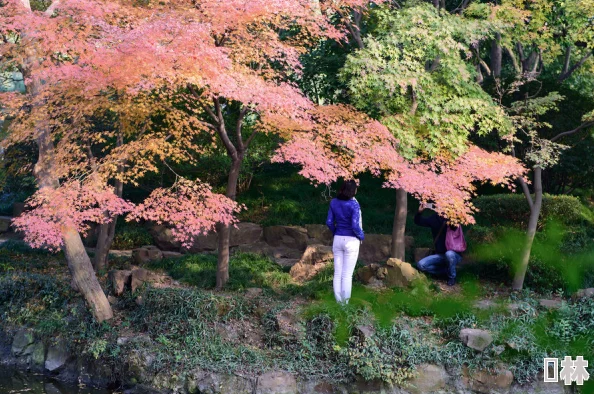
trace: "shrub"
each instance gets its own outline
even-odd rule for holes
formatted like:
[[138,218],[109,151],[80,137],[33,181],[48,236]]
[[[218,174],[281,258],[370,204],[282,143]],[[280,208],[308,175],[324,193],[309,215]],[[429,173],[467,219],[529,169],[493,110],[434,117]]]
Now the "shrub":
[[17,324],[42,324],[46,329],[50,326],[54,328],[61,327],[64,316],[63,307],[73,294],[65,283],[55,280],[52,276],[18,272],[0,276],[0,322],[9,322]]
[[126,225],[116,230],[116,232],[112,246],[112,249],[121,250],[128,250],[140,247],[145,245],[149,245],[153,243],[153,239],[152,237],[146,228],[138,226]]
[[363,340],[353,337],[349,342],[349,346],[343,352],[349,357],[349,364],[355,373],[368,381],[379,379],[391,385],[402,385],[407,380],[415,376],[413,367],[409,365],[399,349],[391,347],[381,338],[377,338],[373,336]]
[[[520,194],[498,194],[478,197],[473,202],[476,207],[479,211],[476,216],[477,222],[480,226],[509,225],[516,227],[525,228],[527,225],[530,213],[529,207],[524,195]],[[544,194],[540,223],[544,223],[549,220],[554,220],[564,224],[575,224],[583,222],[585,220],[591,220],[591,213],[587,208],[583,206],[578,198],[572,196],[562,195],[554,195]]]

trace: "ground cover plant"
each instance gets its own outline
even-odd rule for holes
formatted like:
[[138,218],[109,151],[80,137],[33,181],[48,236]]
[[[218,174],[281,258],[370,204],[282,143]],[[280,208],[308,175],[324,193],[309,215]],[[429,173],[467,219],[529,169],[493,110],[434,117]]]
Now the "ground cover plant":
[[[213,292],[216,257],[207,255],[188,255],[181,258],[154,262],[150,269],[168,271],[181,284],[168,288],[145,287],[120,297],[114,306],[117,319],[113,324],[94,322],[80,297],[70,288],[62,257],[33,251],[20,242],[10,242],[0,247],[0,311],[3,330],[26,325],[39,335],[72,338],[71,347],[87,357],[133,373],[132,382],[141,382],[152,374],[173,370],[178,379],[196,368],[222,373],[258,374],[271,370],[282,369],[305,377],[324,379],[330,382],[349,382],[357,376],[367,380],[379,379],[389,384],[405,385],[415,374],[415,368],[424,363],[443,364],[460,374],[463,364],[472,369],[495,368],[501,361],[507,364],[518,384],[533,382],[541,368],[543,356],[560,357],[578,352],[589,358],[594,332],[594,299],[573,300],[568,293],[540,293],[528,290],[515,294],[508,291],[506,286],[476,278],[471,271],[463,272],[460,287],[454,292],[445,292],[432,281],[420,281],[411,288],[374,290],[356,283],[348,308],[338,306],[332,298],[330,269],[305,284],[293,283],[289,275],[267,258],[246,253],[232,256],[230,268],[238,273],[227,292]],[[494,341],[485,352],[476,352],[461,343],[457,335],[462,328],[479,328],[488,330],[494,335]],[[276,319],[278,312],[294,310],[300,334],[290,335],[279,330]],[[147,370],[135,370],[135,359],[129,354],[149,354],[157,360]],[[563,303],[559,310],[550,310],[539,305],[539,297],[560,297]],[[372,327],[372,336],[361,335],[360,326]],[[480,300],[489,300],[488,309],[477,306]],[[248,295],[253,287],[264,289],[260,294]],[[140,305],[136,300],[140,294],[143,300]]]

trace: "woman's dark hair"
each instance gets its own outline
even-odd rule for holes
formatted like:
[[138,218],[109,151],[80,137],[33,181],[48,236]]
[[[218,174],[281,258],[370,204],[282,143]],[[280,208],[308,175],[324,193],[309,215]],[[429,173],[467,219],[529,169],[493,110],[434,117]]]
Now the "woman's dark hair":
[[343,183],[338,191],[338,195],[337,198],[341,200],[349,200],[353,198],[356,194],[357,190],[357,185],[355,181],[353,180],[348,180],[344,182]]

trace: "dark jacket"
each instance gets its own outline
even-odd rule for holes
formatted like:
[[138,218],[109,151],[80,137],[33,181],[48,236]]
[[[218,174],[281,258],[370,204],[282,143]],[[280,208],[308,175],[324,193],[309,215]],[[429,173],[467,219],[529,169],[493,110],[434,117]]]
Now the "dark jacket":
[[446,220],[442,218],[434,212],[431,216],[424,217],[421,212],[417,212],[414,218],[414,223],[420,226],[429,227],[431,230],[435,245],[435,253],[440,254],[446,254],[446,249],[445,243],[447,230],[445,224]]
[[362,241],[364,238],[364,233],[362,229],[362,219],[360,207],[358,201],[354,198],[347,200],[343,200],[336,198],[331,200],[326,223],[331,232],[335,235],[355,237]]

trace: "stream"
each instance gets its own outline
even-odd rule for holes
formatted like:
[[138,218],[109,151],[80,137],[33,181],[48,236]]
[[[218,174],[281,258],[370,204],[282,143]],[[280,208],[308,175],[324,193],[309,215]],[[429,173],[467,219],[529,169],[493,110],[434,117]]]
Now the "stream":
[[0,365],[0,394],[15,394],[19,393],[36,394],[109,394],[114,392],[107,390],[100,390],[83,387],[79,387],[75,385],[70,385],[55,381],[48,377],[43,375],[23,372],[10,367]]

